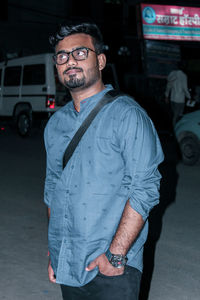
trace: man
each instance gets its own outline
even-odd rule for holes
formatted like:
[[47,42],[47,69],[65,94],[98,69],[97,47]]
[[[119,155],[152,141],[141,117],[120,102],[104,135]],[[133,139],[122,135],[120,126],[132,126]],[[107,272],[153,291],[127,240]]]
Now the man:
[[49,229],[48,236],[50,257],[48,270],[50,282],[61,284],[63,299],[93,299],[97,300],[138,299],[142,267],[143,246],[147,237],[148,227],[147,217],[152,207],[158,203],[160,175],[157,168],[163,157],[160,143],[153,125],[144,110],[131,98],[127,96],[121,96],[111,103],[107,104],[99,113],[83,137],[64,170],[62,168],[63,155],[67,146],[83,121],[107,91],[112,90],[112,85],[105,86],[102,80],[102,71],[106,64],[106,58],[103,52],[103,42],[98,27],[94,24],[85,23],[72,26],[62,25],[56,34],[50,37],[51,45],[55,47],[55,60],[60,82],[70,90],[73,101],[67,104],[54,114],[49,121],[45,130],[45,143],[47,155],[47,168],[45,186],[45,202],[48,206],[49,218]]
[[190,93],[188,89],[187,78],[186,74],[183,72],[184,68],[183,62],[179,64],[179,68],[178,70],[174,70],[170,72],[167,78],[167,84],[165,94],[165,99],[166,103],[169,103],[169,98],[170,96],[172,115],[172,122],[173,126],[174,126],[182,114],[183,114],[185,105],[185,98],[191,99],[190,94]]

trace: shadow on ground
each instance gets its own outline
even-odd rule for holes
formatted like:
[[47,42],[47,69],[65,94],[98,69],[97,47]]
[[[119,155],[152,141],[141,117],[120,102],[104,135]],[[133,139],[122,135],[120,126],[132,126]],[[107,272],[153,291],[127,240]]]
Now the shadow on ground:
[[159,169],[162,175],[161,185],[160,190],[160,204],[153,209],[150,214],[149,219],[149,233],[147,241],[145,245],[144,252],[144,267],[141,285],[140,300],[147,300],[148,298],[154,267],[156,245],[160,237],[162,229],[162,223],[163,217],[167,208],[175,201],[176,193],[176,188],[178,180],[178,174],[176,168],[179,158],[178,154],[176,141],[172,135],[161,135],[160,138],[163,149],[165,156],[165,161],[161,164]]

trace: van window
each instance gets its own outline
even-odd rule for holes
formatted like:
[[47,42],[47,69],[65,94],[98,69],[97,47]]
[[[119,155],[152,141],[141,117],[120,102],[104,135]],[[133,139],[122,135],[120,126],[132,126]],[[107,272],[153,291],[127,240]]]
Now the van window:
[[7,67],[5,70],[4,82],[4,86],[19,86],[20,84],[21,68],[22,70],[21,66],[15,66],[11,67]]
[[0,85],[1,83],[2,73],[2,69],[0,69]]
[[35,65],[30,65],[24,66],[23,79],[23,85],[40,85],[45,84],[45,65],[43,64],[33,64]]

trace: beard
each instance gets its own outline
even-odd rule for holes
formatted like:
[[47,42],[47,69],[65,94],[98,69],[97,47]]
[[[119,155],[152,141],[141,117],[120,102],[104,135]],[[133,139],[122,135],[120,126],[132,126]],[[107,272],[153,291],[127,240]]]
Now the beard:
[[65,87],[72,91],[76,89],[82,89],[87,88],[91,86],[100,79],[100,74],[98,69],[98,65],[95,66],[87,71],[87,79],[86,76],[83,74],[83,70],[79,69],[82,74],[83,75],[79,78],[78,79],[76,74],[70,75],[68,81],[65,77],[63,83]]
[[64,79],[64,83],[65,87],[69,89],[69,90],[73,90],[73,89],[81,87],[85,85],[85,79],[84,75],[83,77],[79,79],[75,76],[77,75],[71,75],[70,77],[69,75],[69,80]]

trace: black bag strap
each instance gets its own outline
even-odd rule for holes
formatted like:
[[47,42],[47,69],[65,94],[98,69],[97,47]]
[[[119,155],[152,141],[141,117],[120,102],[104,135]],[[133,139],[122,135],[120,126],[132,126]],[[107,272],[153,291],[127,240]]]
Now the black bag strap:
[[94,119],[98,113],[103,107],[105,105],[108,103],[110,103],[120,96],[121,94],[120,92],[114,89],[109,91],[108,91],[97,104],[87,117],[83,122],[73,137],[66,149],[63,158],[63,170],[70,159],[74,152],[82,137]]

